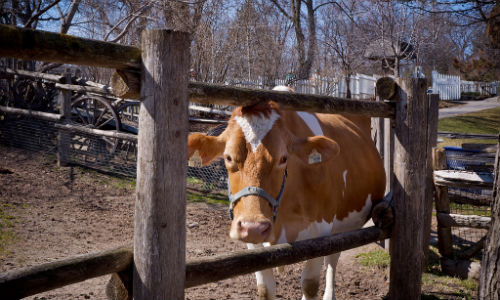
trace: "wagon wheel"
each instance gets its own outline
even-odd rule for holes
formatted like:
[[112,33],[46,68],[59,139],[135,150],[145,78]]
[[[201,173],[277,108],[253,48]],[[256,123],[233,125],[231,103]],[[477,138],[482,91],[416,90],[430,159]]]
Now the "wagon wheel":
[[[83,95],[72,101],[71,107],[72,109],[71,120],[70,122],[76,124],[92,129],[107,130],[119,132],[121,127],[121,123],[117,113],[108,101],[103,97],[92,95]],[[118,142],[117,138],[107,137],[102,137],[80,134],[74,134],[72,140],[72,147],[83,158],[85,162],[96,163],[100,163],[105,162],[111,159],[117,148]]]
[[[132,133],[138,135],[140,102],[136,101],[128,101],[118,106],[117,112],[120,118],[122,131]],[[126,140],[122,140],[119,145],[119,149],[121,152],[120,156],[126,161],[131,161],[135,162],[137,157],[137,142]]]
[[15,81],[12,87],[12,99],[10,105],[11,106],[41,111],[54,111],[54,101],[56,93],[55,85],[51,83],[45,83],[41,80],[21,79]]

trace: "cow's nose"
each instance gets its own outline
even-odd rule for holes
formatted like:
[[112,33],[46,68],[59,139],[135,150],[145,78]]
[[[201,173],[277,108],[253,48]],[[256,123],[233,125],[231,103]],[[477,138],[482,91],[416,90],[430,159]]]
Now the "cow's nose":
[[256,222],[242,221],[238,221],[238,227],[239,239],[245,242],[256,243],[264,242],[269,236],[271,231],[271,223],[268,221]]

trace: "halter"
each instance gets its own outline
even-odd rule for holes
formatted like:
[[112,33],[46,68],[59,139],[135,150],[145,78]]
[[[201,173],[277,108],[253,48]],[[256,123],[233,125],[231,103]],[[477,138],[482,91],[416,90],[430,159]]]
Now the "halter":
[[228,178],[228,196],[230,204],[229,205],[229,214],[230,220],[233,220],[233,211],[234,203],[244,196],[253,195],[262,197],[268,201],[272,209],[273,213],[273,222],[276,221],[279,206],[282,198],[287,176],[287,169],[285,169],[281,186],[279,194],[277,198],[275,199],[267,193],[264,189],[257,187],[246,187],[241,190],[237,193],[233,195],[231,191],[230,184]]

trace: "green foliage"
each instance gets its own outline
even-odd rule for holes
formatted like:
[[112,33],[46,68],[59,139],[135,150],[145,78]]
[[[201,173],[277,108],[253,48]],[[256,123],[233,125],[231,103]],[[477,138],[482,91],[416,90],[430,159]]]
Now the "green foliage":
[[221,204],[228,205],[229,203],[227,197],[227,196],[219,194],[202,194],[190,191],[186,191],[186,198],[187,202],[193,202],[191,203],[200,202],[204,202],[210,204]]
[[[428,293],[421,299],[450,299],[448,298],[457,299],[457,298],[464,299],[474,299],[478,288],[478,284],[476,281],[469,279],[464,280],[446,275],[442,272],[440,264],[440,256],[437,248],[431,245],[429,248],[428,264],[426,269],[422,276],[422,288]],[[436,297],[436,295],[442,295],[443,297]]]
[[494,108],[466,114],[464,114],[459,116],[441,119],[438,124],[438,131],[445,131],[463,133],[492,134],[498,134],[500,127],[500,108]]
[[16,221],[16,217],[11,213],[17,209],[14,205],[6,203],[0,203],[0,258],[4,253],[8,244],[12,243],[15,239],[15,235],[12,230]]
[[373,267],[383,268],[387,268],[390,264],[390,255],[387,251],[383,250],[376,250],[366,253],[361,253],[356,255],[355,257],[359,259],[360,264],[366,267],[375,268]]

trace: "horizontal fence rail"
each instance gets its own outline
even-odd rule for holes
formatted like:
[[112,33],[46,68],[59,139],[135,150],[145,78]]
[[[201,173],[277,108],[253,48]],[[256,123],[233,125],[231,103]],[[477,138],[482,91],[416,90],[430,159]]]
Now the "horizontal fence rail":
[[449,227],[466,227],[473,228],[488,229],[491,221],[490,217],[474,215],[469,215],[453,214],[438,212],[437,217],[440,226]]
[[238,106],[246,106],[255,104],[264,101],[273,101],[279,104],[281,109],[325,113],[339,113],[354,114],[375,117],[394,117],[395,109],[392,104],[385,102],[379,102],[363,100],[354,100],[328,96],[314,95],[265,90],[234,87],[196,82],[190,82],[188,85],[190,101],[205,104],[214,104]]
[[31,110],[4,106],[0,106],[0,111],[7,113],[16,114],[20,115],[33,117],[44,120],[56,122],[61,120],[63,117],[59,114],[50,113],[46,112],[36,111]]
[[492,173],[486,172],[458,171],[460,170],[435,170],[434,173],[434,181],[435,185],[441,186],[456,187],[465,187],[488,188],[492,188],[494,180]]
[[133,254],[131,248],[122,247],[115,249],[98,253],[84,255],[76,257],[6,272],[0,274],[0,288],[2,299],[18,299],[71,284],[83,281],[92,278],[123,271],[130,267],[133,259]]
[[133,134],[119,132],[106,130],[95,129],[77,125],[67,124],[57,124],[57,122],[54,126],[59,129],[75,132],[79,132],[96,136],[102,136],[106,137],[117,138],[130,141],[137,142],[137,135]]
[[[395,113],[394,105],[389,102],[379,102],[364,100],[359,100],[347,99],[329,96],[293,93],[256,89],[245,88],[195,82],[189,82],[188,87],[189,97],[189,101],[204,104],[213,104],[237,106],[246,106],[258,103],[262,101],[273,101],[279,104],[282,109],[289,110],[295,110],[322,113],[341,113],[361,115],[375,117],[393,118]],[[113,89],[107,86],[101,87],[56,83],[56,88],[63,90],[94,93],[105,95],[112,95]],[[224,114],[230,115],[230,113],[226,112]]]
[[65,78],[64,76],[46,73],[38,72],[23,70],[13,70],[9,68],[0,68],[0,79],[7,79],[14,78],[14,76],[23,77],[34,79],[41,79],[50,81],[58,83],[65,83]]
[[[381,229],[375,226],[325,237],[256,249],[239,251],[227,254],[212,257],[200,258],[188,261],[186,265],[186,288],[195,286],[253,272],[260,270],[294,263],[313,258],[324,256],[361,246],[390,237],[390,231]],[[112,250],[96,253],[6,272],[0,274],[0,289],[2,296],[8,299],[18,299],[88,279],[108,274],[121,272],[131,267],[133,259],[133,251],[131,247],[121,247]]]
[[0,56],[12,57],[29,60],[37,59],[38,60],[62,63],[68,63],[93,66],[123,69],[126,68],[140,68],[141,50],[135,47],[106,42],[90,39],[76,37],[57,33],[28,29],[7,25],[0,25]]

